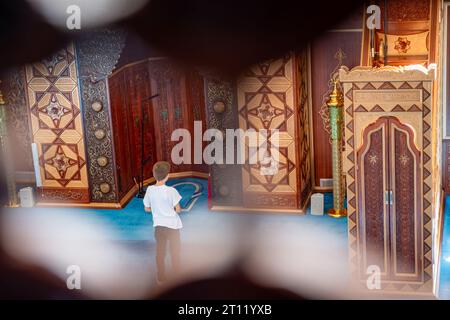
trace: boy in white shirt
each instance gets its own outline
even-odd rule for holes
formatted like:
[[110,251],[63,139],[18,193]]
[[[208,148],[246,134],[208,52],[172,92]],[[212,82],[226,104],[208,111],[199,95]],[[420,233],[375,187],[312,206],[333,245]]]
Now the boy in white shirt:
[[165,260],[167,245],[168,243],[171,257],[172,268],[175,272],[179,270],[180,262],[180,233],[179,231],[182,227],[182,223],[178,214],[181,210],[179,202],[182,198],[175,188],[165,185],[168,179],[168,175],[170,170],[170,163],[163,161],[159,161],[153,165],[153,175],[157,181],[156,184],[148,187],[143,201],[146,212],[151,212],[153,216],[154,231],[156,242],[156,247],[157,283],[161,283],[166,280],[165,265]]

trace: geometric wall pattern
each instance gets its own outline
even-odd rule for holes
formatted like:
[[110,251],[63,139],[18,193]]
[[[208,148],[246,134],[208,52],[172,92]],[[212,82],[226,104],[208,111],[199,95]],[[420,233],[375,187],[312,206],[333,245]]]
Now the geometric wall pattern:
[[[362,67],[349,70],[345,68],[340,69],[340,80],[344,86],[345,144],[344,171],[346,175],[348,220],[349,256],[352,272],[356,278],[360,269],[359,262],[361,249],[358,241],[360,234],[360,229],[358,217],[358,182],[356,174],[357,170],[356,166],[357,152],[362,143],[361,134],[362,130],[372,122],[382,116],[394,116],[408,124],[417,131],[415,143],[422,154],[420,166],[422,170],[421,216],[422,220],[422,254],[421,259],[423,274],[420,282],[395,282],[383,281],[381,289],[385,291],[414,293],[419,294],[430,294],[433,289],[433,232],[432,223],[433,181],[435,174],[432,167],[432,146],[433,142],[432,113],[432,74],[417,71],[401,72],[397,69],[388,67],[379,70]],[[366,289],[365,283],[361,282],[362,286]]]
[[[239,121],[239,127],[244,130],[279,129],[278,172],[272,175],[264,175],[263,166],[267,166],[260,158],[256,164],[245,164],[242,169],[244,200],[244,206],[251,207],[297,209],[299,201],[298,194],[297,142],[297,121],[295,83],[295,58],[293,54],[287,54],[283,58],[259,63],[248,69],[238,81],[237,86],[237,98]],[[269,153],[270,158],[275,156]]]
[[40,171],[43,187],[41,191],[42,201],[56,201],[89,202],[86,160],[83,129],[74,47],[71,43],[67,48],[62,49],[48,58],[36,63],[26,66],[27,95],[33,142],[37,144],[38,150]]

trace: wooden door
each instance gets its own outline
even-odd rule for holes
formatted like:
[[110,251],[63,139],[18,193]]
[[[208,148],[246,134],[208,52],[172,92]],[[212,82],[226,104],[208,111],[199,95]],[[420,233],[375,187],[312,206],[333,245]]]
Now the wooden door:
[[397,281],[420,281],[422,274],[422,250],[421,245],[422,238],[421,203],[420,196],[422,192],[421,184],[420,153],[415,145],[413,129],[392,116],[381,117],[374,123],[365,128],[363,135],[363,143],[357,154],[358,213],[359,225],[359,244],[361,273],[364,277],[368,266],[373,265],[379,266],[384,280]]
[[421,182],[420,157],[420,153],[415,146],[413,130],[407,125],[401,123],[397,118],[391,117],[389,126],[390,166],[390,188],[392,196],[390,208],[390,236],[391,248],[392,280],[407,281],[417,281],[421,279],[422,275],[422,245],[421,214],[422,210],[420,197],[422,193]]
[[380,267],[382,278],[387,279],[390,273],[389,252],[389,200],[386,193],[389,188],[388,138],[389,126],[389,119],[386,117],[381,117],[380,119],[366,128],[363,133],[363,144],[361,148],[357,153],[358,215],[360,229],[359,232],[359,239],[361,275],[364,277],[368,266],[375,265]]
[[128,104],[126,92],[126,88],[123,70],[108,79],[110,96],[111,113],[114,141],[115,158],[117,174],[117,180],[119,199],[123,197],[134,184],[132,177],[133,164],[131,155],[133,154],[130,142],[130,130],[128,120],[129,113],[128,110]]

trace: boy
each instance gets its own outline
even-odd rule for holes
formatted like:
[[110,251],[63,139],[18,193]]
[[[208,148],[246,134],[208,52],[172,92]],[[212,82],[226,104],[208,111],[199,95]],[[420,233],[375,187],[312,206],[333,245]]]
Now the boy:
[[153,175],[156,180],[156,184],[148,187],[143,201],[146,212],[151,212],[153,216],[154,231],[156,242],[156,253],[157,275],[156,282],[159,284],[166,280],[165,267],[165,260],[167,244],[169,244],[169,248],[171,257],[172,269],[177,273],[180,263],[180,233],[179,231],[182,227],[182,223],[178,214],[181,210],[179,202],[182,198],[175,188],[165,185],[168,179],[168,175],[170,170],[170,163],[163,161],[159,161],[153,165]]

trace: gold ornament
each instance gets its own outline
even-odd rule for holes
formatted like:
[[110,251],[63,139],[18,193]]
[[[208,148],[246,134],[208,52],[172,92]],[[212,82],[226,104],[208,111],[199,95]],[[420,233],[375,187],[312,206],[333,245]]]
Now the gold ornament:
[[333,208],[328,211],[328,215],[337,218],[347,216],[347,211],[344,207],[344,194],[342,162],[342,128],[344,119],[343,118],[343,97],[339,89],[338,80],[334,78],[333,83],[333,90],[327,105],[329,109],[330,121],[330,131],[332,146],[332,159],[333,181]]
[[91,107],[94,111],[99,112],[103,109],[103,106],[101,102],[99,101],[94,101],[91,106]]
[[105,138],[106,134],[106,133],[103,129],[99,129],[97,130],[96,130],[94,134],[95,134],[95,137],[99,140],[101,140]]
[[100,184],[100,191],[104,194],[106,194],[110,192],[111,188],[109,184],[105,182],[105,183]]
[[102,156],[101,156],[97,158],[97,164],[101,167],[105,167],[108,163],[108,159],[106,157]]

